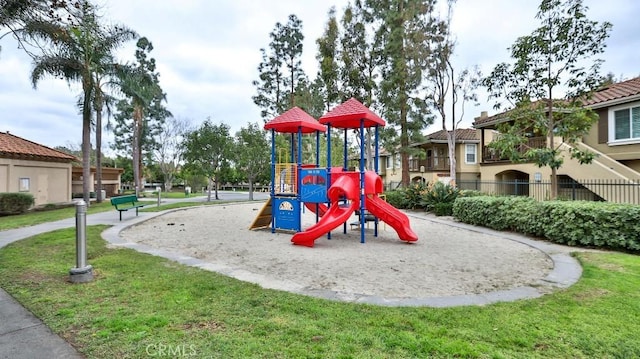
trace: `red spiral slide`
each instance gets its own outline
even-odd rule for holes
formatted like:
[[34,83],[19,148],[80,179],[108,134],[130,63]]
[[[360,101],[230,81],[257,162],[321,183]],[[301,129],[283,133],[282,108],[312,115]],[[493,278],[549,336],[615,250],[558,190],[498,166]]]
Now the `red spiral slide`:
[[[347,176],[339,176],[328,190],[328,195],[331,205],[321,218],[320,221],[303,232],[299,232],[293,235],[291,241],[295,244],[313,247],[316,239],[336,228],[347,221],[355,210],[360,206],[358,184],[351,178]],[[347,207],[340,206],[338,202],[344,196],[351,204]]]

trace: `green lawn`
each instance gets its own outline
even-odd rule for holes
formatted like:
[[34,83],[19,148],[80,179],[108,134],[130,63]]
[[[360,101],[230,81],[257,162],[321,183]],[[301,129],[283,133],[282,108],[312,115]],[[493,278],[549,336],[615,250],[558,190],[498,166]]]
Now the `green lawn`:
[[491,358],[624,358],[640,357],[640,257],[618,253],[585,253],[577,255],[584,268],[583,278],[571,288],[537,299],[479,307],[436,308],[393,308],[335,302],[266,289],[218,274],[185,266],[160,258],[126,249],[109,249],[99,235],[105,226],[90,226],[88,230],[88,262],[94,266],[96,278],[89,284],[70,284],[67,280],[68,272],[75,262],[74,229],[69,229],[48,233],[13,243],[0,251],[0,285],[89,358],[146,358],[158,355],[158,349],[169,348],[200,358]]
[[[75,206],[70,207],[44,211],[30,212],[24,214],[0,217],[0,231],[10,229],[34,225],[74,217],[76,212]],[[95,203],[91,204],[87,211],[88,214],[102,212],[112,210],[113,207],[108,200],[99,204]]]

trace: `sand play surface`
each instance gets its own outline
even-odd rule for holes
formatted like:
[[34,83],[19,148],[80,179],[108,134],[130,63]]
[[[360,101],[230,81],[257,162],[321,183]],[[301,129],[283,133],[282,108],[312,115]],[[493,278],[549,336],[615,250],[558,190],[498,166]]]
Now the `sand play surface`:
[[[380,223],[378,238],[374,237],[372,222],[367,230],[366,243],[361,245],[359,229],[353,230],[348,226],[346,235],[340,227],[333,232],[331,241],[323,237],[317,240],[314,248],[292,245],[290,233],[272,233],[268,230],[251,231],[247,230],[263,203],[238,204],[197,207],[168,213],[126,229],[120,233],[122,239],[204,260],[215,268],[231,268],[239,274],[236,278],[265,283],[265,287],[296,291],[335,291],[343,297],[365,295],[389,298],[423,298],[478,294],[530,285],[534,286],[552,270],[553,263],[545,253],[521,243],[433,221],[423,214],[409,214],[412,228],[419,238],[417,242],[409,244],[399,240],[392,227]],[[307,211],[303,216],[303,229],[315,223],[315,215]]]

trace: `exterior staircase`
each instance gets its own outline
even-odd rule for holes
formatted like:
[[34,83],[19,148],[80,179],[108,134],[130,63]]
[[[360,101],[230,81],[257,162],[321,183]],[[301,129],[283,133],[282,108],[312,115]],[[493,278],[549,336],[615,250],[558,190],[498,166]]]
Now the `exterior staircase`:
[[[573,145],[575,147],[581,150],[587,150],[596,154],[596,157],[590,165],[581,165],[578,160],[572,159],[569,152],[572,147],[573,146],[563,142],[560,148],[565,154],[563,166],[558,170],[558,174],[566,175],[572,178],[583,186],[607,201],[619,203],[637,203],[640,198],[640,172],[636,171],[601,152],[583,143],[580,142]],[[619,184],[616,190],[611,190],[610,186],[603,186],[602,181]]]

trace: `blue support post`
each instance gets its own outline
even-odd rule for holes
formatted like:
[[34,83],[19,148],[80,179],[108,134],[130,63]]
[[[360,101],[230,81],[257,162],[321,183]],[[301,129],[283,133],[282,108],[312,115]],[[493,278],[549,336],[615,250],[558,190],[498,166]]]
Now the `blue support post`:
[[360,119],[360,159],[359,163],[360,175],[360,221],[361,239],[361,243],[365,243],[365,211],[365,202],[364,204],[365,197],[365,193],[364,189],[365,185],[364,168],[364,119]]
[[[316,131],[316,167],[319,168],[320,166],[320,131]],[[319,221],[319,213],[318,215],[319,209],[319,205],[320,204],[316,203],[316,212],[315,210],[316,223],[320,222]]]
[[[275,185],[276,187],[275,178],[275,169],[276,165],[275,160],[275,142],[276,144],[275,135],[275,130],[271,128],[271,138],[272,142],[271,151],[271,187],[270,196],[273,206],[275,195]],[[272,233],[275,233],[275,217],[273,214],[274,212],[272,211],[272,218],[271,229]]]
[[[376,124],[375,129],[375,151],[374,166],[375,172],[378,176],[379,174],[379,125]],[[374,222],[374,237],[378,237],[378,229],[379,221],[378,217],[375,217]]]
[[[301,187],[302,181],[301,176],[302,162],[302,129],[299,125],[297,135],[297,154],[298,152],[297,158],[296,181],[296,198],[300,208],[305,208],[302,204],[301,197]],[[298,216],[299,221],[298,226],[301,230],[301,212]]]
[[[327,186],[331,186],[331,132],[331,125],[327,123],[327,150],[328,154],[327,161]],[[327,238],[331,240],[331,233],[330,230],[327,234]],[[329,203],[330,207],[331,203]]]

